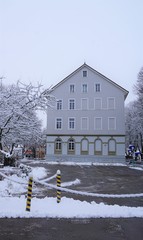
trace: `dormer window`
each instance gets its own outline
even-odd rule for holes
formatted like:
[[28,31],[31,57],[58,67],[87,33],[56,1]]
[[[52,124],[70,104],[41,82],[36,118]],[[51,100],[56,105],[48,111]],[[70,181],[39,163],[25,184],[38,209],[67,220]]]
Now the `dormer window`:
[[87,77],[87,71],[85,69],[83,72],[83,77]]

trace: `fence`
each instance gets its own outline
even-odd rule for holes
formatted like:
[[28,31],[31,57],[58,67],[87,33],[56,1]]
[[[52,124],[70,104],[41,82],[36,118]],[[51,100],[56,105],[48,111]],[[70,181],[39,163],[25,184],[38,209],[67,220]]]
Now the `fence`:
[[[33,182],[33,177],[31,180],[31,176],[30,176],[28,184],[27,201],[26,206],[26,211],[30,211],[31,202],[32,196],[32,183],[34,182],[42,185],[46,187],[52,189],[50,188],[55,189],[55,191],[57,194],[57,203],[60,203],[61,199],[61,193],[64,192],[80,195],[84,196],[88,196],[106,198],[128,198],[143,197],[143,193],[129,194],[105,194],[95,193],[91,193],[80,191],[70,189],[62,187],[61,186],[61,173],[59,169],[57,172],[57,173],[50,177],[43,180],[34,180]],[[0,175],[4,178],[6,178],[11,181],[14,182],[21,184],[27,185],[27,182],[25,181],[18,181],[14,180],[10,177],[1,172],[0,171]],[[57,179],[57,186],[53,184],[47,183],[49,181],[53,179]],[[29,200],[28,198],[29,196],[30,198]]]

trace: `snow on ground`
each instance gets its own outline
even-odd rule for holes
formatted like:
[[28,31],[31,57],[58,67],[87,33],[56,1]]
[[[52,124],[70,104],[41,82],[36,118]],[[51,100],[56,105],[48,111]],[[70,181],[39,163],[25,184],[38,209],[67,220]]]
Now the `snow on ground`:
[[[19,172],[17,169],[17,174],[15,174],[11,175],[12,169],[12,167],[10,171],[10,168],[6,167],[6,168],[1,169],[1,175],[2,173],[4,175],[3,171],[9,173],[9,174],[8,178],[4,178],[3,181],[0,181],[0,197],[3,196],[1,197],[11,196],[17,194],[22,195],[20,194],[25,193],[27,192],[28,180],[28,176],[27,176],[24,174],[20,173],[20,169]],[[34,167],[36,168],[31,168],[31,173],[33,177],[33,179],[38,180],[43,178],[47,176],[47,170],[43,167]],[[34,193],[36,191],[36,187],[34,185],[33,190]]]
[[[3,181],[0,181],[0,197],[4,197],[9,196],[13,194],[20,194],[24,192],[26,192],[27,186],[27,181],[24,181],[22,182],[26,184],[19,184],[18,182],[21,182],[21,178],[19,177],[15,174],[11,176],[10,175],[11,180],[14,180],[12,181],[11,181],[5,178],[4,179]],[[15,180],[16,182],[14,182]]]
[[79,166],[77,165],[82,166],[122,166],[132,168],[134,169],[143,171],[143,164],[137,164],[139,165],[138,167],[134,165],[129,165],[129,164],[125,162],[126,163],[106,163],[100,162],[102,163],[96,162],[72,162],[68,161],[70,162],[58,161],[51,161],[49,162],[45,160],[33,160],[33,159],[31,160],[23,159],[22,162],[26,162],[26,163],[30,162],[28,163],[35,165],[33,164],[37,164],[41,163],[39,164],[55,165],[60,165],[75,166]]
[[35,165],[33,164],[37,164],[41,163],[39,164],[55,165],[63,165],[72,166],[76,165],[83,166],[127,166],[127,164],[119,163],[104,163],[100,162],[102,163],[94,162],[73,162],[67,161],[69,162],[59,161],[54,161],[38,160],[32,160],[32,159],[30,160],[24,159],[21,162],[25,163],[24,162],[28,163],[29,161],[29,163]]
[[0,206],[2,206],[1,210],[0,211],[0,217],[2,218],[6,217],[11,218],[16,218],[18,217],[23,218],[27,218],[31,217],[36,218],[40,217],[41,218],[45,217],[52,218],[101,218],[99,217],[106,218],[118,218],[143,217],[143,207],[132,207],[113,205],[106,205],[102,203],[98,204],[95,202],[88,203],[87,201],[82,202],[78,200],[74,200],[70,198],[63,197],[60,203],[56,203],[56,198],[49,198],[47,197],[43,199],[33,198],[31,204],[31,209],[30,213],[25,211],[26,205],[26,198],[23,196],[19,197],[21,198],[15,197],[0,198]]
[[80,184],[80,180],[79,179],[75,179],[75,181],[65,182],[61,183],[61,186],[64,187],[75,185],[76,185]]
[[129,168],[136,170],[143,171],[143,167],[138,167],[130,166]]
[[47,170],[43,167],[34,167],[36,168],[32,168],[32,174],[34,179],[41,179],[46,177],[47,175]]
[[[25,218],[32,218],[30,217],[36,218],[40,217],[41,218],[45,217],[52,218],[101,218],[99,217],[106,218],[120,218],[139,217],[143,218],[143,207],[131,207],[115,205],[107,205],[103,203],[98,204],[95,202],[90,203],[85,201],[81,202],[81,201],[70,198],[62,197],[60,204],[56,202],[56,198],[48,197],[42,199],[35,198],[37,197],[32,198],[31,205],[31,211],[29,212],[26,211],[26,199],[25,194],[27,190],[28,177],[23,178],[15,174],[11,175],[10,173],[9,179],[5,178],[0,182],[0,218],[6,218],[4,217],[13,218],[18,218],[16,217]],[[43,167],[32,168],[32,173],[37,182],[40,179],[44,179],[47,175],[47,170]],[[62,187],[69,186],[76,184],[80,184],[80,180],[76,179],[75,181],[71,182],[62,183]],[[19,192],[19,197],[13,195]],[[1,169],[0,173],[4,172]]]

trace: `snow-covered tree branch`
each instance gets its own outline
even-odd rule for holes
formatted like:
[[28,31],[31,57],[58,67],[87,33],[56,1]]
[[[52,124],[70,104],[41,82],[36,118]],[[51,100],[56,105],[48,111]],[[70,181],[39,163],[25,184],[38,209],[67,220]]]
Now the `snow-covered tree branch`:
[[143,153],[143,66],[138,74],[137,81],[134,87],[134,90],[137,97],[135,101],[129,104],[126,108],[126,134],[127,144],[132,143],[140,148]]
[[47,107],[51,107],[55,102],[55,98],[50,95],[50,89],[46,90],[47,91],[42,90],[42,86],[39,84],[35,88],[31,83],[27,85],[22,83],[19,80],[16,84],[5,86],[2,83],[0,86],[0,150],[4,151],[3,150],[3,145],[12,145],[16,143],[22,143],[27,142],[27,143],[31,141],[36,142],[41,135],[41,123],[36,114],[36,110],[45,110],[46,112]]

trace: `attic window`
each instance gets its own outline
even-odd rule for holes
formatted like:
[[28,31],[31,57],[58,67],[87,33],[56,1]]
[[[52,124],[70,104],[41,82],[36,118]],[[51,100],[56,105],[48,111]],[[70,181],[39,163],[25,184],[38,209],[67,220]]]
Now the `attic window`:
[[96,83],[98,84],[95,84],[95,92],[100,92],[101,91],[101,87],[100,83]]
[[87,77],[87,71],[85,69],[83,72],[83,77]]

